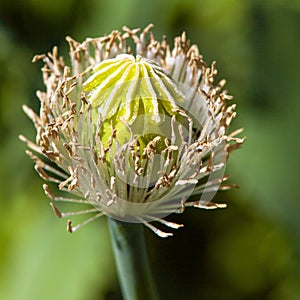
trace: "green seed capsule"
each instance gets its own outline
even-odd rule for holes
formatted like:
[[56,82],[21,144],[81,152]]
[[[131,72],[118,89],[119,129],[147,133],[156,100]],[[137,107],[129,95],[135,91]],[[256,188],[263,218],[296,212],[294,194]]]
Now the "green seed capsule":
[[112,59],[105,60],[94,67],[92,74],[84,84],[84,90],[87,94],[87,98],[91,105],[101,116],[103,122],[100,134],[100,138],[104,145],[107,145],[112,133],[112,128],[116,129],[117,133],[117,139],[120,144],[125,143],[128,139],[130,135],[129,129],[125,125],[127,123],[138,137],[142,148],[146,146],[154,137],[159,135],[164,136],[163,131],[165,116],[172,117],[174,115],[180,119],[178,112],[179,106],[183,101],[183,95],[178,89],[174,81],[167,75],[163,69],[154,62],[139,56],[135,57],[128,54],[124,54]]

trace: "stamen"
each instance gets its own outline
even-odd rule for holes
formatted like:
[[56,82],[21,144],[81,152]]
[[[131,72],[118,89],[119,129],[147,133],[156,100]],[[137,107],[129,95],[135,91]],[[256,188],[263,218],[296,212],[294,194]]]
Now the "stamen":
[[53,202],[50,202],[50,206],[51,206],[54,212],[58,218],[62,218],[62,214],[59,210],[54,204]]
[[61,217],[71,216],[78,215],[87,214],[99,211],[95,208],[91,209],[78,211],[73,212],[61,213]]
[[40,154],[44,154],[41,147],[38,146],[32,142],[22,135],[19,135],[19,139],[23,142],[26,143],[29,148],[36,152]]
[[94,216],[77,225],[73,227],[71,220],[68,220],[67,231],[71,233],[77,232],[76,231],[89,223],[102,216],[103,216],[103,213],[99,213]]
[[230,184],[226,185],[222,185],[218,188],[223,191],[229,190],[233,188],[237,188],[238,190],[239,186],[240,185],[234,184]]
[[35,125],[36,129],[37,128],[42,125],[40,118],[38,116],[32,109],[25,105],[22,106],[24,112],[25,112],[28,117],[32,120]]
[[192,207],[204,209],[211,210],[209,209],[226,208],[227,206],[227,204],[223,203],[218,203],[210,202],[206,203],[205,201],[196,201],[194,202],[186,202],[185,206],[188,207],[192,206]]
[[147,222],[146,222],[143,224],[147,227],[160,237],[165,238],[171,236],[173,236],[173,234],[171,233],[164,232],[160,230],[154,226]]
[[163,219],[157,219],[159,220],[155,220],[171,228],[176,229],[177,229],[184,226],[183,224],[179,224],[167,221]]
[[[63,178],[67,178],[66,174],[61,172],[60,171],[45,163],[39,158],[37,156],[33,155],[33,153],[28,150],[25,151],[25,152],[36,164],[37,165],[45,170],[50,172]],[[47,176],[49,176],[48,174]]]
[[185,179],[187,180],[181,179],[183,180],[178,180],[175,185],[177,186],[186,185],[193,184],[197,184],[198,182],[198,180],[196,179],[192,179],[192,178],[190,179]]

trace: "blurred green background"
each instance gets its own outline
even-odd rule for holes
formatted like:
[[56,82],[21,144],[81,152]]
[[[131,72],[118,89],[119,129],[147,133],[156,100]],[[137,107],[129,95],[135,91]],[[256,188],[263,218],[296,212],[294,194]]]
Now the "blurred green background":
[[35,89],[43,89],[40,65],[30,63],[34,54],[47,52],[58,45],[62,54],[67,54],[66,34],[78,40],[99,36],[126,25],[130,27],[143,27],[149,23],[155,23],[154,33],[158,39],[165,33],[171,43],[175,36],[186,30],[192,42],[198,44],[206,62],[217,61],[220,77],[228,80],[227,87],[238,105],[238,117],[234,120],[232,129],[244,127],[247,140],[241,149],[233,153],[227,166],[227,172],[232,175],[231,182],[241,185],[240,190],[218,193],[217,200],[228,203],[228,209],[210,212],[192,209],[181,215],[168,218],[185,224],[185,228],[175,231],[175,237],[163,240],[146,231],[152,265],[163,299],[268,300],[300,300],[300,202],[298,189],[300,182],[299,135],[300,87],[300,2],[296,0],[261,1],[257,0],[184,0],[147,1],[129,0],[125,1],[47,0],[0,0],[0,177],[0,300],[46,300],[61,299],[72,300],[121,299],[105,219],[93,223],[71,236],[65,229],[65,220],[59,220],[54,216],[41,187],[42,182],[33,169],[33,164],[24,153],[25,147],[16,137],[21,133],[33,139],[34,130],[30,120],[21,112],[23,102],[38,110],[38,102],[35,96]]

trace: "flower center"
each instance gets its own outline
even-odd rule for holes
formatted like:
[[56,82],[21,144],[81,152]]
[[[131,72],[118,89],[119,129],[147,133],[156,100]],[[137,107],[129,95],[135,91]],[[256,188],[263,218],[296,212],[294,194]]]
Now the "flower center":
[[112,59],[104,60],[94,67],[92,74],[84,84],[84,90],[87,94],[87,98],[92,106],[97,109],[103,120],[107,120],[111,118],[124,119],[130,126],[140,114],[145,114],[151,118],[154,123],[161,123],[165,114],[170,116],[175,115],[179,105],[183,100],[183,96],[173,81],[159,65],[152,61],[143,57],[126,54],[122,54]]

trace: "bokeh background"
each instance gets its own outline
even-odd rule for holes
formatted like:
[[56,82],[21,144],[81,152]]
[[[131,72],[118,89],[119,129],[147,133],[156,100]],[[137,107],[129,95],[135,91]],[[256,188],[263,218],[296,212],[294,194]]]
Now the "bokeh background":
[[147,242],[153,268],[163,300],[185,299],[244,300],[295,300],[300,299],[300,201],[299,194],[300,174],[299,141],[300,81],[300,2],[296,0],[243,0],[180,0],[148,1],[128,0],[124,1],[48,0],[0,0],[0,135],[0,299],[11,300],[110,300],[121,298],[105,219],[93,223],[71,236],[65,229],[65,220],[59,220],[54,216],[41,187],[42,181],[33,170],[33,164],[24,153],[25,147],[16,137],[21,133],[33,139],[34,130],[30,120],[21,112],[23,102],[38,110],[38,103],[34,90],[43,88],[40,70],[41,64],[31,64],[33,54],[48,52],[55,44],[60,47],[61,54],[67,54],[66,34],[78,40],[99,36],[126,25],[130,27],[143,27],[150,23],[155,23],[154,33],[158,39],[165,33],[170,41],[184,30],[193,43],[197,43],[207,62],[217,61],[220,77],[228,80],[227,87],[238,105],[238,117],[234,120],[232,130],[243,126],[247,140],[241,149],[233,153],[227,166],[227,172],[232,175],[231,182],[240,184],[240,190],[219,193],[216,200],[228,203],[228,209],[215,211],[189,210],[173,219],[184,223],[185,227],[175,232],[175,237],[163,240],[146,231]]

